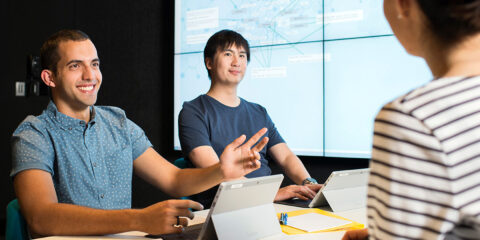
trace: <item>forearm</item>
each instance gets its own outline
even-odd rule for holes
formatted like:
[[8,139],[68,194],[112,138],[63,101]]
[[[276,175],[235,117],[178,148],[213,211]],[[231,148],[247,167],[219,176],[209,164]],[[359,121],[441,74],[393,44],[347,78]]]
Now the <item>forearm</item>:
[[84,207],[71,204],[63,204],[58,202],[50,173],[41,170],[33,169],[23,171],[17,174],[14,179],[14,187],[19,203],[22,214],[34,236],[43,235],[87,235],[116,233],[125,231],[136,230],[141,230],[143,224],[139,224],[141,210],[102,210]]
[[147,150],[147,151],[134,161],[134,168],[136,173],[145,180],[171,196],[176,197],[188,196],[208,189],[218,184],[224,179],[218,162],[206,168],[195,168],[179,169],[164,159],[152,149]]
[[305,167],[301,161],[296,155],[292,154],[288,156],[287,156],[285,160],[280,164],[289,178],[297,184],[302,184],[302,181],[310,176]]
[[217,163],[209,167],[192,169],[183,169],[178,171],[175,176],[176,181],[174,181],[169,193],[173,196],[178,197],[183,196],[187,196],[201,192],[202,192],[211,188],[225,180],[220,168],[220,164]]
[[[259,139],[268,131],[264,128],[259,131],[246,142],[245,141],[246,137],[243,135],[236,139],[225,148],[223,154],[219,157],[220,162],[204,168],[190,169],[179,169],[164,159],[157,153],[153,149],[149,149],[134,161],[134,168],[136,173],[148,182],[161,189],[168,194],[177,197],[190,195],[204,191],[218,184],[227,179],[235,179],[243,176],[260,167],[260,156],[258,152],[267,144],[269,138],[263,138],[259,143]],[[256,143],[254,147],[251,146]]]
[[89,208],[70,204],[52,203],[38,208],[30,212],[26,219],[30,229],[33,235],[40,235],[44,236],[57,235],[103,235],[135,230],[142,231],[142,225],[140,215],[141,210],[126,209],[124,210],[104,210]]

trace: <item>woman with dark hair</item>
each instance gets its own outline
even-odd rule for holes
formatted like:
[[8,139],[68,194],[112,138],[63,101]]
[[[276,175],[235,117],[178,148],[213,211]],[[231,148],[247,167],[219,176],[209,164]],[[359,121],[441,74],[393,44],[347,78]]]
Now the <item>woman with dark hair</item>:
[[384,9],[385,15],[395,35],[406,50],[411,54],[424,58],[434,77],[431,82],[408,93],[385,105],[378,114],[375,120],[374,135],[368,195],[368,229],[347,232],[343,239],[479,239],[480,233],[480,0],[384,0]]

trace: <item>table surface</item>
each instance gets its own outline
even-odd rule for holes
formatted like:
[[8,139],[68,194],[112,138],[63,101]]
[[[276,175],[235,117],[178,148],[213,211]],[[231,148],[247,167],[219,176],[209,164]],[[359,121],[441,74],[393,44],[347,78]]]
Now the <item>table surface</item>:
[[[132,231],[128,232],[110,235],[100,236],[54,236],[42,238],[37,238],[43,240],[56,240],[77,239],[75,240],[84,239],[106,239],[110,240],[117,239],[150,239],[143,236],[147,235],[144,232]],[[346,231],[339,231],[335,232],[317,233],[294,235],[288,235],[284,234],[281,236],[273,238],[275,239],[301,239],[305,240],[322,239],[341,239],[345,232]],[[362,223],[366,226],[367,225],[366,214],[366,208],[361,208],[352,210],[340,212],[335,212],[336,215],[361,223]],[[195,212],[195,216],[193,220],[189,220],[189,225],[199,224],[204,222],[208,214],[208,210],[203,210]],[[279,204],[274,204],[275,209],[277,213],[286,212],[303,209],[298,207],[290,206]]]

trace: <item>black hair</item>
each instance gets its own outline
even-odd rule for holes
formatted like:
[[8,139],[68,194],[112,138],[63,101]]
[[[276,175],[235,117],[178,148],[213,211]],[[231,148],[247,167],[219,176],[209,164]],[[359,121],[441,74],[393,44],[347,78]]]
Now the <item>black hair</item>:
[[[246,52],[247,56],[247,61],[250,62],[250,50],[248,42],[242,35],[234,31],[225,29],[217,32],[211,36],[208,40],[204,49],[204,63],[206,64],[205,60],[208,58],[213,59],[217,50],[222,49],[222,50],[234,45],[238,47],[243,47]],[[207,67],[209,78],[211,78],[211,74]]]
[[427,19],[427,26],[431,31],[432,34],[437,37],[440,42],[448,46],[453,45],[479,32],[480,30],[480,0],[416,0]]
[[64,30],[61,30],[55,33],[48,38],[42,46],[40,50],[40,61],[43,69],[47,69],[52,71],[55,75],[57,71],[57,65],[60,59],[60,56],[58,52],[58,47],[61,42],[72,40],[70,41],[81,41],[90,39],[88,35],[83,32],[79,30],[73,30],[68,29]]

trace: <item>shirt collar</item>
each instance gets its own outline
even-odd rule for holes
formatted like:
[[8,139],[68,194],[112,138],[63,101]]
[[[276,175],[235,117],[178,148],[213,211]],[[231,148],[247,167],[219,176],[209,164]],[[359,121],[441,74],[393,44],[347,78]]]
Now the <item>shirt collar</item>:
[[[85,121],[78,119],[70,117],[58,111],[57,107],[53,101],[50,101],[47,107],[46,111],[49,116],[60,125],[61,128],[65,130],[71,130],[75,129],[83,131],[85,128]],[[91,105],[90,109],[91,113],[91,119],[88,124],[88,125],[92,126],[95,124],[96,120],[95,121],[96,114],[95,107]]]

